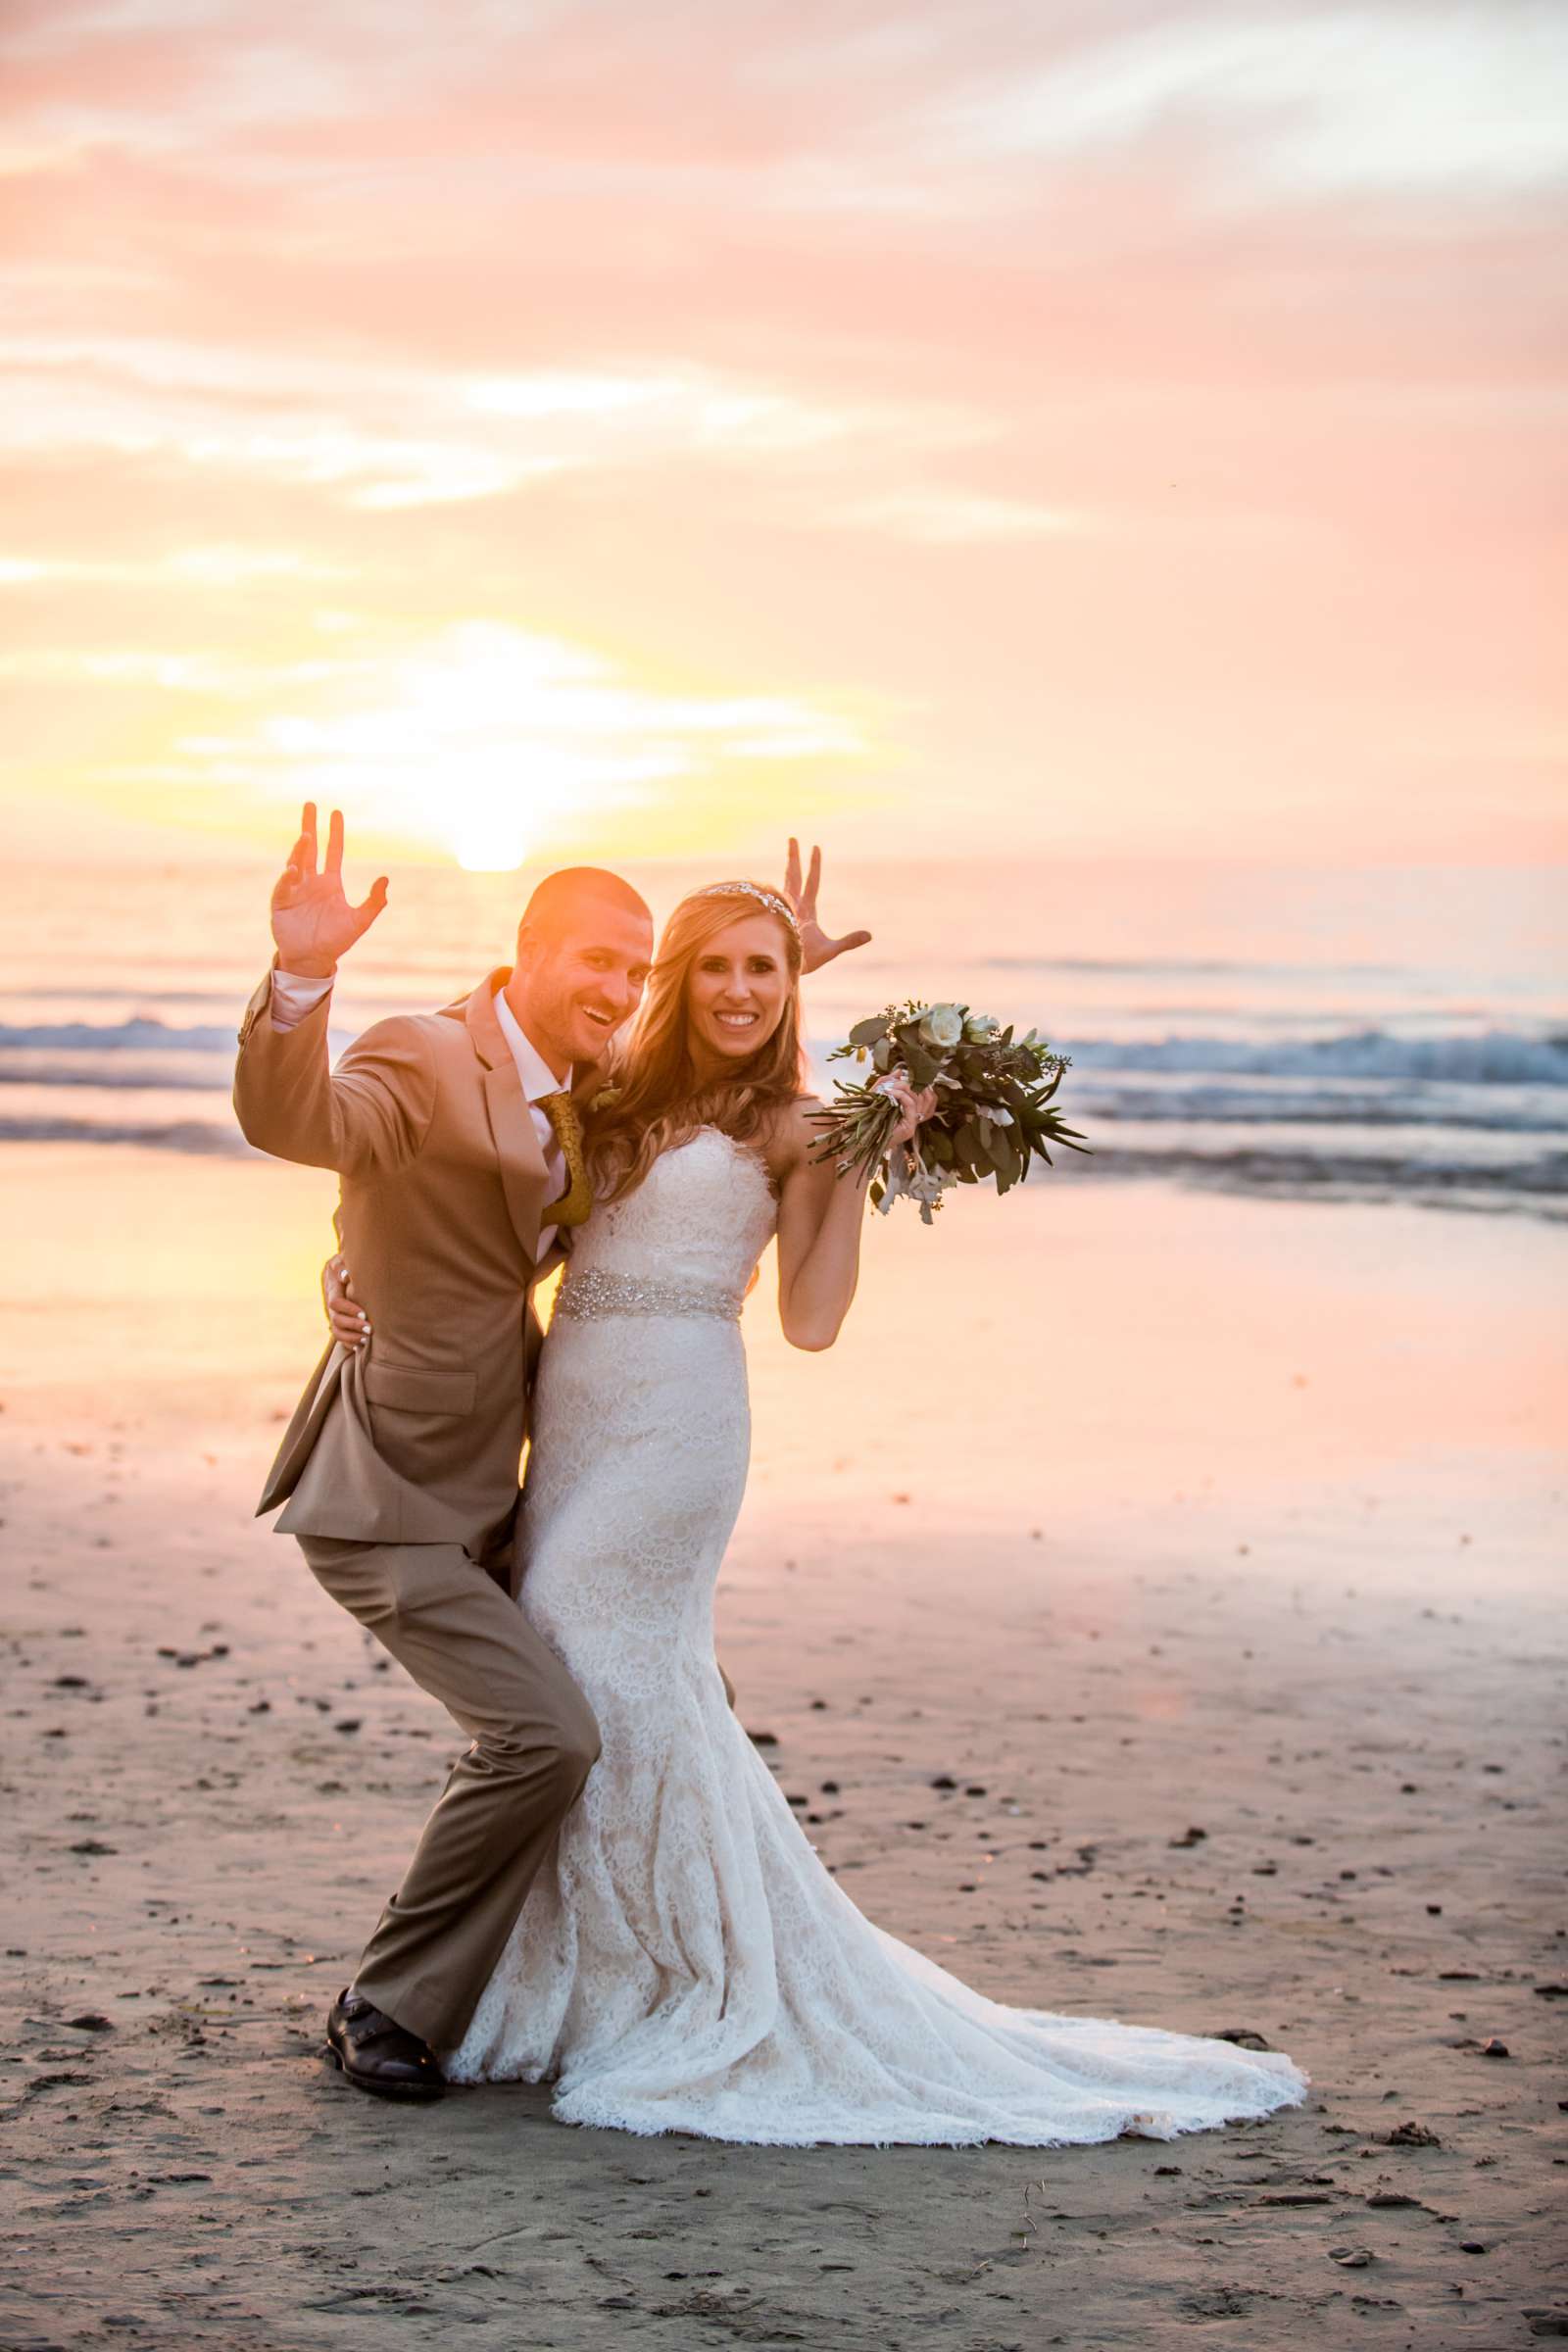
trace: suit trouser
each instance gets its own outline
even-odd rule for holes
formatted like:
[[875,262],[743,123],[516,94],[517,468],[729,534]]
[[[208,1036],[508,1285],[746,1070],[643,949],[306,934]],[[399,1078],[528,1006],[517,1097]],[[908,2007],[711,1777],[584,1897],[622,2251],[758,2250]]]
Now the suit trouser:
[[573,1680],[516,1604],[459,1544],[368,1544],[302,1535],[296,1539],[318,1582],[378,1639],[419,1686],[444,1704],[472,1743],[453,1768],[405,1875],[367,1944],[353,1981],[378,2007],[440,2050],[460,2042],[542,1862],[601,1750],[597,1719]]

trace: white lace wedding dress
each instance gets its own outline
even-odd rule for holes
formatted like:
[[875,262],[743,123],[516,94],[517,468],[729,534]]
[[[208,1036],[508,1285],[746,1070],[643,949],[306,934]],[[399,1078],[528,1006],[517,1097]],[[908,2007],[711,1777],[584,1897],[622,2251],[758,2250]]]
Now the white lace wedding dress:
[[540,1367],[523,1522],[523,1608],[574,1676],[599,1717],[604,1750],[529,1895],[459,2050],[442,2054],[453,2081],[551,2080],[560,2121],[651,2133],[676,2131],[745,2143],[1078,2144],[1129,2134],[1165,2139],[1301,2102],[1309,2078],[1286,2056],[1139,2025],[995,2003],[868,1921],[828,1873],[726,1700],[713,1650],[712,1591],[746,1483],[751,1424],[738,1303],[774,1226],[774,1197],[760,1159],[707,1128],[658,1160],[641,1188],[580,1228]]

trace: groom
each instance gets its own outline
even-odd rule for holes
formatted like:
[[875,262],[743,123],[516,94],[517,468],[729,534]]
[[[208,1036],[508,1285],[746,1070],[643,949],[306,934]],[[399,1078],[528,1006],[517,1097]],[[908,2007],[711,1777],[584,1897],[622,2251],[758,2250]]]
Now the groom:
[[[653,956],[653,920],[641,897],[614,873],[582,866],[547,876],[526,904],[514,959],[441,1012],[378,1021],[330,1068],[326,1029],[336,964],[386,906],[384,876],[358,906],[343,893],[343,818],[333,811],[322,862],[312,805],[270,902],[275,963],[249,1003],[240,1031],[233,1102],[246,1139],[271,1154],[339,1172],[338,1230],[369,1335],[366,1347],[331,1345],[305,1387],[257,1509],[286,1501],[276,1531],[294,1534],[316,1578],[447,1708],[469,1740],[327,2026],[327,2049],[353,2085],[392,2098],[430,2099],[445,2086],[432,2049],[460,2042],[534,1877],[599,1753],[599,1730],[583,1694],[516,1604],[519,1568],[513,1540],[531,1376],[541,1338],[531,1296],[562,1255],[557,1234],[589,1212],[579,1118],[611,1038],[637,1006]],[[807,971],[864,941],[864,932],[830,941],[815,922],[816,853],[804,890],[793,841],[787,886],[800,914]]]

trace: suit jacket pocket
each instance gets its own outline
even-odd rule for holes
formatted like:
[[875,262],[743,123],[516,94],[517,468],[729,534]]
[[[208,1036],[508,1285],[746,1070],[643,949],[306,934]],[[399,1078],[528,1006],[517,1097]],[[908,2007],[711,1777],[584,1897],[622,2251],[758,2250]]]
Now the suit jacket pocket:
[[471,1371],[433,1371],[371,1359],[364,1365],[364,1396],[373,1406],[428,1416],[462,1416],[472,1412],[476,1396],[476,1375]]

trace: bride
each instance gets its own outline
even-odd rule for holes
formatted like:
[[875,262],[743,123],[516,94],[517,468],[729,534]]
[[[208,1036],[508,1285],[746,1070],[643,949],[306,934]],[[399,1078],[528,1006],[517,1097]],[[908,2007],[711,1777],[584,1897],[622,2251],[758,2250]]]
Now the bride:
[[[814,1159],[813,1098],[802,1091],[799,925],[786,897],[748,881],[719,883],[684,899],[669,921],[614,1087],[590,1118],[585,1149],[597,1205],[576,1235],[536,1382],[531,1455],[521,1514],[521,1607],[577,1682],[599,1721],[603,1751],[536,1880],[461,2044],[440,2054],[449,2081],[549,2081],[561,2122],[752,2143],[1082,2144],[1128,2134],[1165,2139],[1301,2102],[1310,2079],[1286,2056],[1147,2026],[995,2003],[866,1919],[829,1874],[729,1706],[713,1649],[713,1588],[745,1490],[751,1433],[740,1307],[768,1241],[777,1236],[781,1327],[804,1349],[832,1346],[856,1294],[866,1181]],[[896,1081],[906,1137],[936,1100]]]

